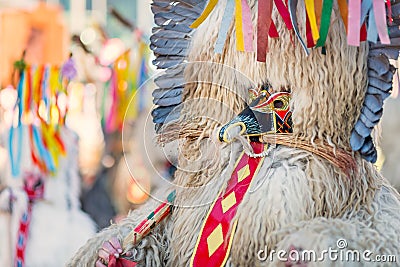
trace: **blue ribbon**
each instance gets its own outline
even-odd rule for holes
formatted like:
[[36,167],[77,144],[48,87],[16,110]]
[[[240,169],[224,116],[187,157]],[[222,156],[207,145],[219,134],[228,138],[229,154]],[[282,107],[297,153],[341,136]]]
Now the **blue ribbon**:
[[374,13],[372,7],[369,11],[369,18],[367,36],[367,40],[371,42],[376,43],[378,39],[378,33],[375,21]]
[[32,126],[34,141],[39,151],[39,154],[42,155],[43,158],[48,169],[52,172],[56,171],[55,170],[55,167],[51,157],[48,150],[45,148],[43,143],[42,140],[39,135],[39,131],[36,127],[32,125]]
[[[18,96],[17,100],[16,105],[18,105],[18,126],[21,125],[21,121],[23,112],[23,87],[25,83],[25,71],[23,71],[20,76],[20,83],[19,81],[17,92]],[[15,111],[15,108],[14,109]]]
[[43,77],[42,84],[42,96],[41,96],[43,100],[46,105],[46,107],[49,103],[48,95],[47,92],[49,84],[48,77],[49,79],[49,66],[45,66]]
[[[138,83],[138,87],[136,88],[140,88],[143,84],[144,85],[147,79],[147,72],[146,61],[146,57],[143,55],[141,63],[139,80]],[[145,97],[143,93],[146,90],[137,90],[138,96],[139,96],[138,107],[138,112],[140,112],[144,110],[146,105]]]
[[361,4],[361,14],[360,25],[362,25],[363,24],[365,20],[367,15],[371,9],[372,7],[372,0],[363,0]]
[[23,130],[23,126],[18,124],[17,128],[18,132],[17,149],[16,147],[17,151],[16,160],[14,157],[13,145],[14,133],[14,128],[12,125],[9,132],[9,147],[8,147],[10,159],[11,168],[12,176],[16,177],[20,176],[20,170],[22,155]]
[[18,84],[17,93],[18,97],[14,107],[14,112],[18,106],[18,125],[17,123],[18,136],[16,152],[16,160],[14,157],[13,141],[14,139],[14,127],[12,126],[10,127],[9,136],[8,150],[10,159],[11,168],[11,172],[13,177],[18,177],[20,174],[20,170],[22,155],[23,129],[21,123],[23,111],[23,88],[25,81],[25,71],[22,71],[20,75],[20,80]]
[[225,9],[221,23],[221,25],[220,29],[214,49],[215,53],[221,54],[226,40],[228,31],[233,18],[234,11],[235,5],[234,0],[228,0]]
[[310,52],[305,43],[301,37],[299,31],[297,20],[296,10],[297,8],[298,0],[289,0],[288,3],[289,8],[289,12],[292,23],[296,36],[300,42],[303,48],[307,55],[307,57],[310,53]]

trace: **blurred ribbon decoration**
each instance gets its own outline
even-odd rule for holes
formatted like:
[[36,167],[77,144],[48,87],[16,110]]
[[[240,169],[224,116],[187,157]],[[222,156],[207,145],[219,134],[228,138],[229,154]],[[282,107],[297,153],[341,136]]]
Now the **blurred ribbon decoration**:
[[54,174],[57,170],[60,156],[64,156],[66,152],[64,144],[60,135],[59,128],[65,123],[66,110],[60,110],[58,102],[60,94],[67,94],[67,88],[69,81],[76,76],[76,69],[73,61],[71,58],[61,67],[45,65],[39,66],[24,64],[20,70],[20,77],[17,88],[17,101],[14,109],[14,113],[17,117],[17,121],[16,125],[11,125],[9,132],[8,148],[11,164],[12,176],[17,177],[21,175],[20,171],[21,167],[22,151],[24,143],[24,127],[26,127],[29,139],[29,151],[33,165],[37,167],[43,174]]
[[[110,80],[106,82],[103,97],[101,110],[103,127],[108,134],[117,131],[122,131],[123,124],[125,118],[131,119],[135,118],[142,107],[143,103],[141,103],[142,99],[139,89],[140,86],[142,86],[149,75],[147,64],[149,53],[147,46],[144,42],[140,41],[138,44],[136,51],[128,50],[122,54],[113,62],[108,66],[111,70],[112,74]],[[129,106],[130,102],[134,106]],[[107,110],[107,105],[110,108]]]

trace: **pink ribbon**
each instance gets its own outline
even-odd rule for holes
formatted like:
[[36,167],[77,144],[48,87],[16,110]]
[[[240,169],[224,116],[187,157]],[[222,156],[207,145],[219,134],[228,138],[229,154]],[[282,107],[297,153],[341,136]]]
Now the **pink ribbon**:
[[112,76],[111,93],[112,101],[108,117],[106,123],[105,128],[107,133],[114,132],[112,131],[116,130],[116,124],[115,122],[117,114],[117,85],[117,79],[115,71],[114,70]]
[[360,42],[360,30],[361,24],[360,26],[361,12],[361,1],[359,0],[349,0],[348,7],[348,37],[347,35],[348,44],[354,46],[359,46]]
[[381,44],[390,44],[390,40],[388,34],[387,26],[386,21],[386,17],[385,2],[381,0],[373,0],[373,8],[375,20],[375,22],[380,40]]
[[245,51],[250,52],[254,51],[253,48],[253,28],[250,8],[247,2],[247,0],[242,0],[242,15],[243,27],[244,39]]

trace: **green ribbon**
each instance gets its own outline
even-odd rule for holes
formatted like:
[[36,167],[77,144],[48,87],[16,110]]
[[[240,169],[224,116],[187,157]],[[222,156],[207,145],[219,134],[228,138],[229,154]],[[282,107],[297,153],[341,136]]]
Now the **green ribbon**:
[[320,29],[320,37],[318,41],[317,42],[316,47],[321,47],[325,46],[325,44],[330,25],[331,16],[333,3],[333,0],[324,0],[322,10],[321,22]]
[[110,80],[109,80],[105,83],[102,97],[101,106],[101,112],[100,110],[101,118],[101,123],[102,127],[105,127],[106,121],[105,116],[106,118],[106,112],[105,110],[106,106],[106,102],[108,94],[108,89],[110,85]]

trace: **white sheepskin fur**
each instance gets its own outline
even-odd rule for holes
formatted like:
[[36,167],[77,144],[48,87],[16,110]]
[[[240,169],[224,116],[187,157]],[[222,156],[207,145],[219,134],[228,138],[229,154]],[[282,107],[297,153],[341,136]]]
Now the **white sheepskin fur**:
[[[271,249],[288,251],[293,246],[299,249],[313,249],[317,253],[330,247],[335,248],[337,240],[344,238],[349,244],[348,249],[356,249],[361,252],[367,249],[372,251],[374,255],[381,254],[400,256],[400,238],[398,234],[400,215],[399,211],[400,201],[399,195],[376,173],[370,164],[364,165],[365,172],[382,182],[375,184],[379,188],[371,190],[372,199],[370,205],[366,205],[361,198],[346,197],[340,181],[328,181],[322,169],[320,177],[310,178],[308,168],[325,168],[326,162],[306,152],[281,146],[272,151],[271,157],[266,159],[258,174],[254,179],[251,190],[245,197],[237,212],[238,225],[227,266],[284,266],[282,262],[266,260],[262,261],[257,258],[258,251],[267,248],[269,253]],[[235,161],[231,161],[219,178],[201,188],[183,189],[177,193],[176,205],[178,206],[167,220],[160,225],[134,249],[134,259],[142,266],[188,266],[202,223],[209,208],[205,203],[211,203],[228,180]],[[134,211],[119,225],[113,225],[89,241],[67,266],[93,266],[97,256],[95,248],[112,235],[118,235],[121,239],[159,203],[152,201],[146,205],[146,209]],[[231,155],[229,147],[222,149],[221,162],[229,162],[229,158],[236,158],[242,149],[241,144],[235,143]],[[312,263],[308,266],[343,266],[343,262],[332,262],[328,261]],[[344,193],[343,199],[350,198],[351,204],[341,200],[333,203],[329,199]],[[366,262],[348,262],[345,266],[364,266]],[[180,205],[187,206],[179,209]]]

